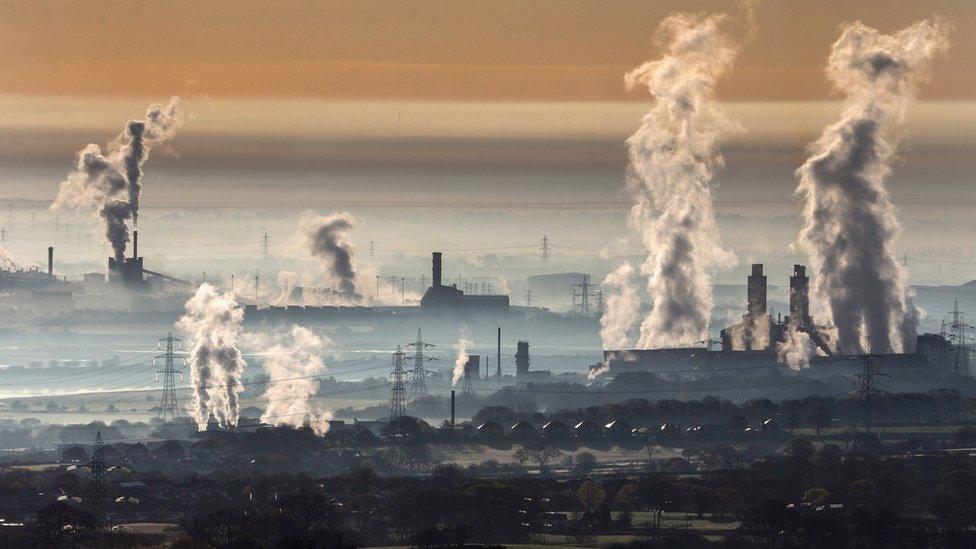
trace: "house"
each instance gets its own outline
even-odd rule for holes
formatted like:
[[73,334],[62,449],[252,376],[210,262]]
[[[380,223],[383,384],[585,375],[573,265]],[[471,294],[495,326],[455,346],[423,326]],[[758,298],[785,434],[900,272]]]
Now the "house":
[[660,426],[659,432],[664,435],[676,435],[682,432],[679,425],[670,423],[666,423]]
[[602,433],[600,426],[594,422],[587,420],[583,420],[574,426],[573,431],[575,436],[581,438],[594,438],[600,436]]
[[570,433],[568,426],[560,421],[555,420],[547,423],[542,427],[542,436],[549,438],[555,438],[568,437]]
[[538,435],[537,431],[533,425],[526,421],[519,421],[510,428],[510,432],[511,436],[521,438],[533,438]]
[[615,438],[631,438],[633,429],[631,425],[625,421],[621,420],[614,420],[604,426],[604,432],[608,437]]
[[487,421],[479,426],[477,429],[478,436],[485,438],[497,438],[503,436],[503,428],[497,423],[493,421]]

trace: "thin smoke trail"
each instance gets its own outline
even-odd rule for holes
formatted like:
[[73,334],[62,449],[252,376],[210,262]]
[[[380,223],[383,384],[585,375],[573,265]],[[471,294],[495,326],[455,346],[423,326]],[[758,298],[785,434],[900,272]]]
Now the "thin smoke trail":
[[468,350],[472,344],[467,326],[462,326],[459,332],[459,337],[455,346],[457,353],[452,374],[452,386],[456,386],[458,381],[464,376],[465,368],[469,358]]

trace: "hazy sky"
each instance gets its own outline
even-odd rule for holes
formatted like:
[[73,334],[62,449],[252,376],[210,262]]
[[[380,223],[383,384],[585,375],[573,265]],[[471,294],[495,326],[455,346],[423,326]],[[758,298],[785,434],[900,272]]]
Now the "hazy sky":
[[[212,96],[429,99],[616,100],[626,98],[620,75],[655,54],[654,28],[670,11],[735,11],[737,3],[725,0],[506,1],[428,0],[394,1],[285,1],[265,2],[230,0],[148,2],[115,1],[27,2],[14,0],[0,3],[0,93],[163,96],[192,90]],[[766,0],[758,5],[755,36],[743,48],[735,69],[719,89],[725,100],[819,100],[830,96],[820,68],[841,23],[859,19],[886,32],[898,29],[919,18],[939,14],[955,24],[952,58],[938,64],[936,75],[922,96],[931,99],[972,99],[976,93],[976,34],[976,11],[971,0],[805,0]]]
[[[622,189],[626,158],[624,142],[648,108],[646,92],[625,92],[623,73],[661,54],[654,37],[659,22],[672,10],[737,11],[738,3],[723,1],[451,1],[261,2],[215,0],[196,2],[29,2],[0,0],[0,200],[16,198],[49,201],[85,143],[106,143],[152,102],[164,102],[172,95],[182,96],[188,119],[174,140],[154,150],[146,170],[144,208],[199,206],[315,208],[323,209],[432,205],[611,210],[620,217],[619,235],[627,234],[621,218],[629,202]],[[723,143],[727,168],[716,177],[719,215],[793,216],[794,171],[804,160],[805,148],[840,111],[823,75],[823,65],[842,23],[858,20],[890,33],[926,16],[941,15],[953,25],[950,57],[937,61],[906,124],[907,136],[891,181],[892,195],[907,219],[929,224],[912,234],[924,241],[941,239],[948,219],[967,224],[976,201],[971,178],[976,169],[976,37],[976,3],[971,0],[902,1],[850,0],[810,1],[766,0],[758,4],[755,31],[717,92],[741,130]],[[444,235],[475,241],[486,233],[453,228]],[[604,235],[590,244],[599,246],[614,238],[616,225],[592,230]],[[549,227],[541,221],[530,231],[542,233]],[[415,240],[407,230],[395,236]],[[781,231],[767,236],[788,240]]]

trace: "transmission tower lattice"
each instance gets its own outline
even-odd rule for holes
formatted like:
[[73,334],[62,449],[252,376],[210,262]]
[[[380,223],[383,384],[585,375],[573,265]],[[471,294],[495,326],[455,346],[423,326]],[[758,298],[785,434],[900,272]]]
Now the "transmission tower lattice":
[[102,436],[99,430],[96,435],[92,457],[89,466],[91,476],[90,499],[90,506],[93,514],[100,523],[103,519],[104,505],[106,495],[105,478],[107,466],[104,460],[104,449]]
[[426,382],[426,376],[435,372],[426,369],[425,363],[435,359],[424,354],[424,349],[434,347],[434,344],[425,343],[422,338],[422,332],[419,328],[416,341],[406,345],[414,349],[413,362],[413,369],[409,372],[412,374],[410,392],[410,399],[415,400],[418,398],[429,395],[429,391]]
[[266,231],[261,238],[261,251],[263,259],[268,260],[270,257],[271,240],[269,235]]
[[588,274],[584,274],[581,283],[571,285],[572,305],[572,310],[577,313],[584,315],[589,315],[591,311],[590,306],[590,297],[591,289],[597,285],[590,283],[590,278]]
[[541,246],[541,258],[544,270],[548,269],[551,252],[550,241],[547,235],[544,235]]
[[176,363],[180,360],[180,366],[183,367],[183,357],[177,356],[176,351],[182,351],[182,340],[173,337],[173,332],[169,332],[166,338],[158,339],[157,348],[161,350],[165,341],[165,353],[153,357],[153,366],[158,367],[158,361],[162,360],[163,390],[157,417],[164,422],[171,422],[182,418],[182,413],[178,403],[176,391],[176,375],[179,374],[182,382],[183,372],[181,368],[177,368]]
[[954,361],[952,371],[954,376],[969,375],[969,355],[970,351],[969,338],[967,331],[973,327],[965,322],[965,314],[959,311],[958,300],[954,301],[954,309],[950,312],[951,318],[949,326],[951,330],[949,338],[952,344],[953,358]]
[[391,408],[390,417],[391,422],[396,421],[397,419],[406,415],[406,391],[404,378],[405,374],[404,368],[405,354],[402,349],[398,344],[396,352],[393,355],[393,370],[391,374],[393,378],[393,386],[391,391],[390,410]]
[[873,358],[880,355],[865,354],[861,355],[862,363],[862,373],[854,375],[861,380],[861,386],[858,392],[863,404],[864,422],[864,426],[867,431],[871,430],[873,422],[873,404],[874,396],[882,391],[876,388],[876,378],[881,377],[891,377],[886,374],[878,373],[874,368]]

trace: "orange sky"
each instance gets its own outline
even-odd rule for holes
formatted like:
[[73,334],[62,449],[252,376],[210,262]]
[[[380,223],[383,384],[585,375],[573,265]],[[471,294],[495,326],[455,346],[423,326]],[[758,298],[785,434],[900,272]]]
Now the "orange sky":
[[[149,2],[101,2],[78,0],[71,2],[0,2],[0,94],[165,96],[195,92],[215,97],[380,98],[451,100],[605,100],[640,99],[624,93],[621,74],[657,53],[652,34],[657,24],[670,10],[733,10],[735,3],[715,0],[515,1],[463,1],[459,0],[259,2],[236,0]],[[939,14],[954,24],[951,58],[938,62],[923,99],[976,99],[976,33],[963,31],[976,27],[976,3],[970,0],[903,1],[899,0],[819,1],[767,0],[759,5],[756,36],[745,47],[734,70],[719,90],[722,99],[740,101],[829,99],[821,68],[840,23],[858,19],[889,32],[922,17]]]

